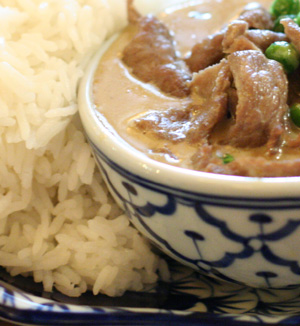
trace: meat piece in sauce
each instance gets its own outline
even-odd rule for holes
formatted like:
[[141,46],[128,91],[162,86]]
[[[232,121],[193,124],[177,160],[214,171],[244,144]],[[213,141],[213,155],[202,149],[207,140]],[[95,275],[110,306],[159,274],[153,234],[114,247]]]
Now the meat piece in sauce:
[[245,7],[244,11],[240,14],[239,19],[244,21],[248,23],[250,29],[270,30],[273,29],[274,23],[272,19],[271,14],[262,6],[258,3],[250,3]]
[[136,24],[138,31],[129,44],[125,48],[123,52],[123,62],[132,69],[132,73],[138,78],[144,82],[151,82],[158,86],[162,91],[177,97],[186,97],[189,93],[189,89],[186,82],[191,79],[191,75],[184,62],[177,57],[172,36],[166,26],[155,17],[150,15],[137,19],[136,14],[129,14],[132,20],[137,20]]
[[263,52],[273,43],[277,41],[288,41],[288,37],[283,33],[270,31],[271,30],[253,30],[250,29],[246,31],[246,37],[252,42]]
[[216,159],[207,164],[205,168],[202,171],[214,173],[244,176],[253,177],[277,177],[296,176],[300,176],[300,159],[280,160],[269,160],[263,157],[242,156],[238,158],[232,162],[225,165],[221,163],[216,164]]
[[268,30],[249,30],[249,25],[246,21],[240,20],[233,20],[227,27],[224,33],[223,43],[222,41],[223,52],[229,54],[237,51],[250,50],[260,50],[263,52],[273,43],[277,41],[287,41],[288,39],[284,33],[279,33]]
[[225,53],[232,53],[237,51],[250,50],[259,50],[259,48],[251,41],[247,38],[246,33],[249,27],[248,23],[242,20],[235,20],[228,25],[224,33],[224,37],[222,43],[222,51]]
[[296,176],[300,176],[300,159],[296,158],[276,160],[271,160],[268,158],[261,156],[243,155],[234,158],[234,160],[224,165],[221,153],[225,151],[229,151],[233,150],[227,145],[225,149],[221,146],[217,145],[211,145],[207,143],[201,143],[197,152],[193,155],[191,159],[194,169],[206,172],[222,174],[243,176],[252,177],[273,177]]
[[228,101],[228,94],[227,92],[230,87],[232,77],[227,60],[223,59],[220,63],[209,67],[194,75],[191,86],[194,101],[191,107],[193,113],[190,127],[187,134],[187,140],[191,143],[197,142],[205,138],[209,135],[216,124],[223,120],[227,113]]
[[190,54],[186,59],[186,62],[189,68],[193,72],[197,72],[206,68],[211,65],[218,63],[224,56],[222,44],[224,36],[224,30],[215,34],[209,36],[205,38],[194,46]]
[[186,139],[190,143],[195,143],[203,140],[207,138],[216,124],[222,120],[227,113],[228,103],[228,96],[227,92],[231,83],[231,75],[228,63],[224,58],[220,63],[205,69],[194,75],[193,79],[190,86],[191,87],[193,102],[182,108],[173,108],[166,111],[153,111],[139,118],[134,120],[135,127],[143,131],[143,133],[151,134],[158,138],[164,139],[168,139],[173,142],[181,141]]
[[[186,60],[186,62],[192,72],[197,72],[211,65],[218,63],[224,56],[223,45],[223,40],[227,29],[223,29],[223,30],[207,37],[200,41],[199,43],[195,44]],[[266,29],[270,29],[273,27],[273,23],[270,13],[261,6],[256,4],[255,6],[247,6],[243,12],[238,19],[239,21],[243,21],[247,23],[248,28]],[[248,49],[254,49],[246,47],[248,48],[243,48],[243,50]]]
[[190,92],[187,82],[191,79],[191,75],[185,69],[183,61],[175,61],[177,62],[161,65],[156,66],[153,71],[153,80],[157,87],[162,91],[172,96],[179,97],[183,97],[187,96]]
[[284,31],[287,36],[291,41],[297,50],[300,52],[300,28],[297,23],[296,23],[290,18],[285,18],[280,21],[280,22],[284,27]]
[[133,120],[134,127],[140,130],[145,134],[153,136],[160,139],[166,139],[172,142],[176,142],[184,140],[186,138],[186,134],[191,124],[190,125],[191,116],[192,112],[186,108],[171,108],[165,111],[152,111],[146,114],[140,118]]
[[256,147],[261,146],[267,143],[268,149],[271,152],[277,148],[280,142],[281,136],[284,130],[284,117],[287,113],[287,104],[288,86],[287,79],[281,64],[275,61],[267,59],[260,51],[240,51],[232,54],[227,58],[232,72],[238,96],[235,121],[234,125],[229,129],[227,141],[231,145],[239,147]]

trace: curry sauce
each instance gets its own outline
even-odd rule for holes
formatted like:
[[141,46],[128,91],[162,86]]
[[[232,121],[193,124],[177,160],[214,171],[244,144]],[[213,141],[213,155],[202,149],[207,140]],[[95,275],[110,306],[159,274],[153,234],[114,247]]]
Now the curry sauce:
[[[189,125],[178,121],[174,122],[174,117],[183,109],[203,100],[192,92],[189,96],[178,97],[162,92],[153,82],[144,82],[134,74],[122,59],[124,50],[137,33],[137,27],[131,24],[121,33],[101,59],[95,75],[93,91],[94,102],[98,111],[128,144],[156,160],[185,168],[202,170],[207,172],[259,176],[281,176],[287,168],[277,167],[269,175],[267,171],[272,171],[268,167],[269,162],[283,162],[288,161],[288,168],[294,176],[298,174],[298,160],[300,152],[297,146],[286,147],[284,138],[275,152],[270,155],[273,144],[268,149],[266,144],[251,146],[234,146],[230,141],[224,142],[235,121],[231,116],[224,118],[214,126],[208,137],[195,141],[182,141],[186,134],[186,129]],[[178,58],[184,58],[188,57],[194,45],[209,35],[214,35],[230,22],[237,18],[244,7],[251,1],[223,0],[214,0],[210,1],[190,1],[182,5],[169,8],[158,16],[159,20],[167,27],[173,38],[174,49]],[[159,118],[161,126],[166,125],[166,130],[161,129],[153,133],[150,129],[145,131],[136,123],[142,120],[142,126]],[[290,137],[298,138],[298,130],[288,122],[288,115],[283,115],[285,132]],[[240,165],[249,165],[249,157],[253,159],[254,172]],[[224,157],[233,157],[233,162],[224,162]],[[270,5],[270,1],[260,1],[266,8]],[[203,159],[206,155],[214,158],[209,161]],[[290,169],[290,161],[296,162],[294,167]],[[195,111],[189,110],[189,116],[193,116]],[[173,128],[170,124],[176,124],[180,127]],[[193,84],[195,78],[192,71]],[[171,115],[163,115],[169,111]],[[233,117],[236,112],[230,113]],[[230,83],[234,84],[230,78]]]

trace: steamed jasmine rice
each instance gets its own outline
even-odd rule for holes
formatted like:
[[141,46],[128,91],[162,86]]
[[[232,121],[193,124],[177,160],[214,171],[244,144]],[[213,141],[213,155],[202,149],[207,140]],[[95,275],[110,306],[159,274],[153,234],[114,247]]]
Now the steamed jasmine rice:
[[[126,0],[0,0],[0,180],[0,264],[13,276],[20,274],[32,276],[36,282],[42,282],[46,291],[51,291],[55,288],[67,295],[78,296],[89,289],[95,294],[100,292],[111,296],[120,295],[126,290],[141,290],[145,284],[156,282],[159,259],[152,253],[148,244],[130,224],[127,219],[113,201],[103,183],[83,134],[77,114],[76,91],[88,60],[103,41],[126,24]],[[144,0],[145,5],[151,3]]]

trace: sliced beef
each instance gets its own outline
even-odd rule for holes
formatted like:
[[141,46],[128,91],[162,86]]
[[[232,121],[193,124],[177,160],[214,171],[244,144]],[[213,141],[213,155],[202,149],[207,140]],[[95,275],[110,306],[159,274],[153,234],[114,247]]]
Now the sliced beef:
[[137,77],[146,82],[151,82],[153,69],[158,65],[171,63],[175,61],[176,55],[171,35],[165,25],[152,16],[146,16],[141,19],[139,26],[140,31],[136,34],[132,40],[125,48],[123,52],[123,62],[133,69],[132,71]]
[[247,30],[246,33],[246,37],[258,47],[263,52],[273,43],[277,41],[288,41],[288,37],[283,33],[274,32],[269,30]]
[[259,49],[252,41],[247,38],[246,33],[249,27],[248,23],[242,20],[234,20],[234,21],[230,23],[227,27],[225,31],[223,40],[222,42],[223,52],[229,54],[227,53],[232,53],[237,51],[250,50],[259,50]]
[[154,110],[137,119],[133,120],[133,127],[134,127],[142,131],[142,133],[151,136],[155,137],[159,139],[165,139],[175,143],[176,142],[184,140],[186,137],[186,133],[190,126],[191,115],[191,111],[187,108],[171,108],[164,111]]
[[224,31],[211,35],[205,38],[194,46],[191,51],[189,55],[185,60],[189,68],[193,72],[197,72],[206,68],[211,65],[218,63],[224,56],[222,44],[224,36]]
[[149,15],[138,19],[138,33],[134,36],[132,40],[125,48],[123,52],[123,62],[132,69],[132,73],[138,78],[144,82],[151,82],[158,86],[164,91],[174,96],[182,97],[189,95],[189,89],[186,82],[191,78],[189,72],[184,63],[177,58],[172,36],[166,26],[155,17]]
[[191,79],[191,75],[186,71],[185,67],[182,67],[183,62],[177,62],[161,65],[156,66],[153,71],[153,79],[155,82],[156,86],[160,88],[164,92],[172,96],[179,97],[183,97],[187,96],[190,92],[187,82]]
[[287,98],[288,90],[287,79],[281,64],[275,61],[267,59],[260,51],[249,51],[236,52],[228,56],[228,60],[231,72],[232,72],[238,96],[238,102],[236,112],[235,122],[229,130],[227,139],[225,142],[237,147],[257,147],[267,143],[268,148],[270,152],[275,151],[280,142],[281,136],[284,130],[284,117],[287,112]]
[[270,14],[264,7],[257,3],[251,3],[246,6],[244,10],[241,14],[238,19],[247,22],[249,26],[249,28],[254,29],[269,30],[273,29],[274,23]]
[[250,50],[260,50],[263,52],[273,43],[276,41],[287,41],[288,39],[284,33],[279,33],[268,30],[257,30],[259,29],[252,30],[248,30],[249,26],[247,22],[240,20],[233,20],[227,27],[225,31],[224,38],[222,44],[224,53],[232,53],[237,51]]
[[216,125],[219,122],[226,116],[228,106],[228,94],[227,92],[230,87],[231,81],[231,75],[228,63],[226,59],[223,59],[220,63],[207,68],[194,75],[191,86],[194,101],[191,107],[193,113],[190,128],[187,134],[187,138],[190,143],[194,143],[200,141],[205,138],[208,137],[212,130]]
[[292,19],[288,18],[285,18],[280,21],[280,22],[284,27],[284,31],[287,36],[293,44],[298,51],[300,52],[300,28]]

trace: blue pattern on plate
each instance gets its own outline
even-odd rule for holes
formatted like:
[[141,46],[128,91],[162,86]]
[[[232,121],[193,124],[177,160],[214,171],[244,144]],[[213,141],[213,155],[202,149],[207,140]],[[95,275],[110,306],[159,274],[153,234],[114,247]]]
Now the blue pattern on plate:
[[171,272],[171,282],[160,281],[146,292],[136,293],[130,292],[119,298],[110,298],[103,295],[94,296],[88,293],[79,298],[69,298],[55,291],[51,293],[43,292],[41,285],[35,283],[31,278],[11,277],[3,270],[0,271],[0,276],[2,280],[0,284],[0,317],[13,321],[33,325],[157,325],[161,324],[184,325],[218,325],[253,325],[257,324],[268,325],[298,325],[300,321],[300,288],[274,290],[270,289],[257,289],[238,284],[230,284],[196,272],[172,260],[168,261]]

